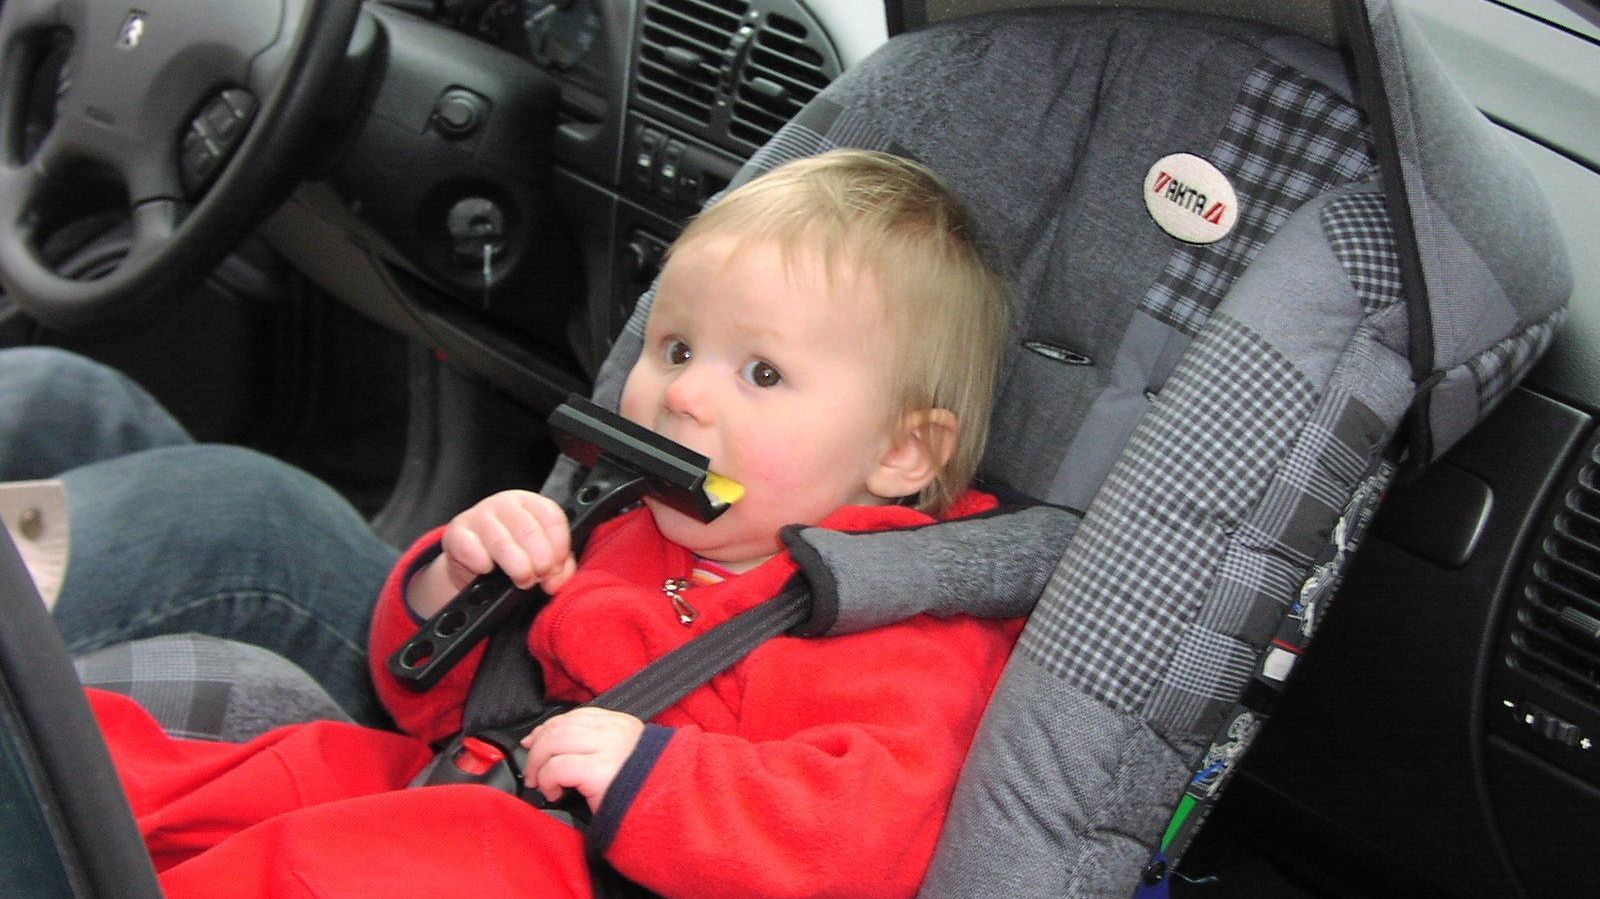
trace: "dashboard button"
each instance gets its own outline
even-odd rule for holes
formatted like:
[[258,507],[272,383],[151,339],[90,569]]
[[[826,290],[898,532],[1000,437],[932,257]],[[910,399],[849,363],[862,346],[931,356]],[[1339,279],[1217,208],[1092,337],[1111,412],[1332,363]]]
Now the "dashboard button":
[[663,132],[646,126],[640,131],[639,150],[635,163],[635,179],[642,186],[648,187],[653,184],[655,175],[655,163],[656,155],[665,138]]
[[185,189],[192,194],[198,191],[214,173],[220,161],[219,150],[212,146],[198,126],[192,126],[181,143],[180,159],[181,173]]
[[487,114],[486,103],[482,98],[468,90],[456,88],[447,91],[440,97],[432,113],[432,121],[439,132],[449,137],[458,138],[469,136],[480,128]]

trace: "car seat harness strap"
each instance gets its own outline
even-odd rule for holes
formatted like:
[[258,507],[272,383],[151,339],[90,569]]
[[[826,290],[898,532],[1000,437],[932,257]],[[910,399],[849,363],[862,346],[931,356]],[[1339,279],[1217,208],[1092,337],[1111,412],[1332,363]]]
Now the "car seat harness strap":
[[[661,657],[583,705],[627,713],[646,722],[749,654],[759,645],[800,625],[810,616],[810,592],[803,578],[796,576],[776,596],[720,624]],[[522,779],[527,753],[519,740],[544,720],[576,707],[570,704],[550,703],[534,715],[507,726],[463,729],[411,783],[416,786],[475,782],[503,790],[540,807],[565,810],[580,824],[588,821],[588,811],[579,797],[570,794],[550,804],[538,791],[525,787]]]

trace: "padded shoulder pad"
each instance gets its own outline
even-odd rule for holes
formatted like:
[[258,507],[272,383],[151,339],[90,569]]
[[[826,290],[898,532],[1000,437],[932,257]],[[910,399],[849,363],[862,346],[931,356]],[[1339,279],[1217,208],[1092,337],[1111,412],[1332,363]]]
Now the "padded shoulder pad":
[[1018,618],[1029,614],[1077,526],[1080,515],[1058,507],[1041,505],[1024,508],[1003,508],[987,514],[926,527],[884,532],[846,533],[813,527],[789,527],[781,535],[811,585],[814,613],[795,633],[807,636],[827,636],[861,631],[926,613],[944,617],[962,614],[990,618]]

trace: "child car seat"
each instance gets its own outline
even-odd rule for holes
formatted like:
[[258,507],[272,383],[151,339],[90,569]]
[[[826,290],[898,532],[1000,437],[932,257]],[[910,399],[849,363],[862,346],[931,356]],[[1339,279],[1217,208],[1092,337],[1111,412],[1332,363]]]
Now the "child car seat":
[[[750,161],[738,181],[791,158],[845,145],[891,150],[928,163],[965,199],[1016,288],[1022,314],[1005,370],[984,478],[1053,505],[884,536],[798,532],[799,553],[832,572],[807,632],[841,633],[919,611],[1018,614],[1043,590],[974,745],[924,891],[930,895],[1128,895],[1139,882],[1182,796],[1213,794],[1260,724],[1260,707],[1238,703],[1280,684],[1321,614],[1399,455],[1391,450],[1409,409],[1410,465],[1438,455],[1497,402],[1550,340],[1571,287],[1565,260],[1537,188],[1492,129],[1446,81],[1410,26],[1381,0],[1367,0],[1354,20],[1382,74],[1373,128],[1364,120],[1342,55],[1303,35],[1243,21],[1148,11],[1081,9],[1013,11],[952,20],[900,36],[834,83]],[[614,406],[643,334],[647,293],[599,374],[595,398]],[[886,589],[873,575],[912,552],[923,584]],[[1496,184],[1495,216],[1473,215],[1467,177]],[[545,487],[559,495],[575,468],[563,461]]]
[[[1020,326],[1006,364],[983,477],[989,484],[1083,513],[1076,529],[1034,511],[889,535],[837,535],[810,528],[790,538],[808,564],[832,568],[808,633],[841,633],[921,610],[1002,614],[1037,581],[1048,579],[976,739],[924,892],[929,895],[1124,895],[1164,874],[1158,849],[1179,849],[1254,734],[1321,616],[1405,447],[1407,466],[1433,460],[1492,408],[1550,342],[1572,287],[1567,262],[1539,189],[1493,128],[1451,85],[1408,21],[1385,3],[1349,4],[1351,41],[1366,56],[1372,123],[1362,113],[1346,56],[1306,36],[1251,22],[1140,10],[1072,9],[1015,11],[960,18],[898,37],[834,83],[752,158],[735,184],[786,160],[843,145],[892,151],[929,164],[965,199],[1019,295]],[[599,375],[595,398],[613,406],[640,344],[652,294],[645,294]],[[918,587],[873,580],[908,554],[925,561]],[[1495,184],[1495,215],[1479,215],[1467,180]],[[565,462],[545,488],[559,494],[573,471]],[[1284,11],[1301,24],[1307,4]]]

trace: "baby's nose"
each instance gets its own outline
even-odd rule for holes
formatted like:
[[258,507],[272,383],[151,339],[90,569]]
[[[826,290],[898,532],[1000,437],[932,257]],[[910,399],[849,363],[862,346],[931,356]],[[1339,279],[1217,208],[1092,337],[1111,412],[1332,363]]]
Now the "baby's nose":
[[690,363],[677,373],[665,391],[664,404],[669,412],[690,417],[703,422],[710,410],[710,386],[705,367]]

